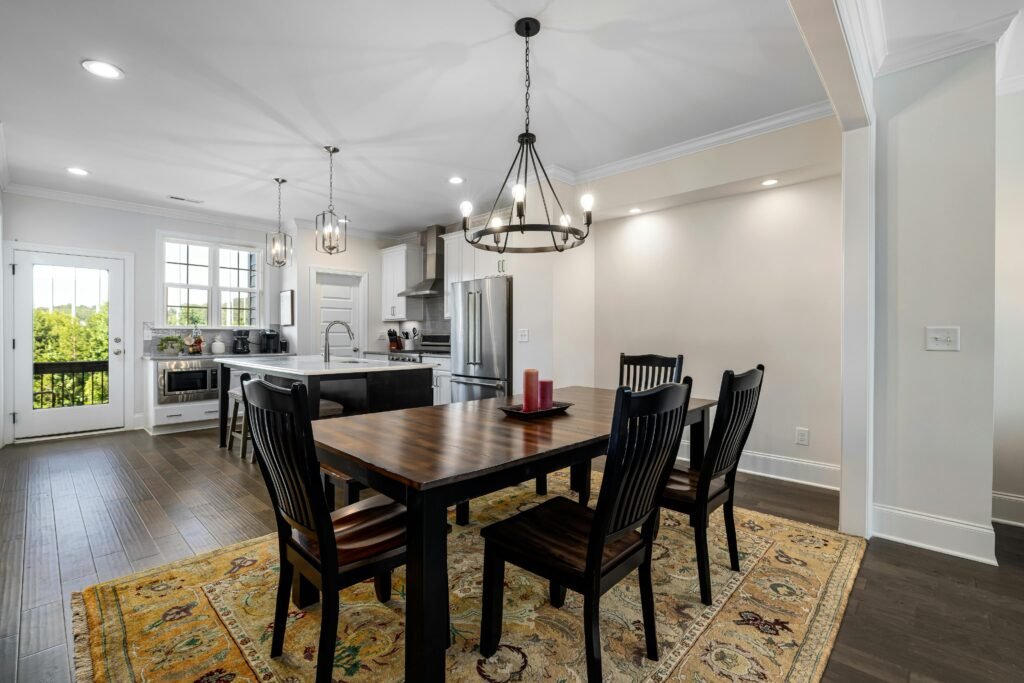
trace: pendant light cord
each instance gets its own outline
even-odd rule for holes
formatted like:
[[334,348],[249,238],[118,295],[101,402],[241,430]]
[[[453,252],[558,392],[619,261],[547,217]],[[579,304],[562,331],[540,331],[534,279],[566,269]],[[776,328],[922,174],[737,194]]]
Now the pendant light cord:
[[525,38],[525,132],[529,133],[530,119],[530,87],[531,83],[530,70],[530,40],[528,35]]
[[334,152],[330,150],[329,155],[330,162],[329,183],[329,205],[328,210],[333,213],[334,208],[333,203],[333,160]]
[[282,192],[281,187],[282,183],[278,178],[277,182],[278,188],[278,200],[277,204],[278,222],[278,232],[281,232],[281,223],[282,207],[281,194]]

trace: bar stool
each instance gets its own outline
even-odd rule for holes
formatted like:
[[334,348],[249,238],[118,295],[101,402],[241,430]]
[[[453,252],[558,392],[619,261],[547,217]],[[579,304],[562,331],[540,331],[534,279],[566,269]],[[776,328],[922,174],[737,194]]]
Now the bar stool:
[[228,441],[227,447],[229,451],[233,448],[234,440],[236,435],[241,435],[241,445],[240,456],[244,459],[246,458],[248,443],[247,417],[243,407],[242,421],[240,429],[237,428],[237,424],[240,407],[242,407],[244,402],[240,388],[236,388],[228,390],[228,395],[229,399],[232,403],[231,410],[231,417]]

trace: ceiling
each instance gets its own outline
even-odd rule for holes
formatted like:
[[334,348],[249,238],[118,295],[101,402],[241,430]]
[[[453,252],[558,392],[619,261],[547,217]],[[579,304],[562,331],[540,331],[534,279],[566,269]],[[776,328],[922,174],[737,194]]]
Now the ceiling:
[[[162,207],[188,208],[246,218],[263,225],[277,211],[273,176],[285,176],[285,217],[311,218],[327,204],[327,157],[322,145],[338,144],[335,204],[351,217],[354,229],[395,234],[434,222],[453,222],[461,199],[488,204],[510,162],[522,124],[523,45],[512,29],[515,18],[536,15],[544,26],[532,43],[532,124],[545,164],[581,178],[590,169],[824,101],[825,96],[785,0],[512,0],[262,3],[238,0],[164,2],[35,0],[5,3],[0,30],[0,110],[11,189],[41,188]],[[104,81],[88,75],[78,64],[85,58],[110,61],[126,71],[124,81]],[[203,200],[199,208],[166,199],[171,194]],[[63,170],[70,165],[89,169],[88,178],[72,177]],[[449,185],[450,175],[466,176],[464,186]]]

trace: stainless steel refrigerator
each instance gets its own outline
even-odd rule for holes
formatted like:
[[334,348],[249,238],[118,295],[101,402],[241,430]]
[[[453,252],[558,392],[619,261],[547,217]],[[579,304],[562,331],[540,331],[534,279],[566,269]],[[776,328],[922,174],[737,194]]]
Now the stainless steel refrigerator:
[[451,344],[452,402],[460,402],[502,396],[509,394],[512,369],[511,335],[512,331],[512,280],[508,277],[491,277],[451,284]]

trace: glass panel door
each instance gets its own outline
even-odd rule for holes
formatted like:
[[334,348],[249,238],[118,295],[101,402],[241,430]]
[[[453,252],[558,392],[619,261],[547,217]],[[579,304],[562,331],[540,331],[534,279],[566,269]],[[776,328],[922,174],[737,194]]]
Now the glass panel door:
[[123,390],[123,264],[120,260],[22,251],[15,251],[15,260],[15,439],[122,427],[124,423]]

